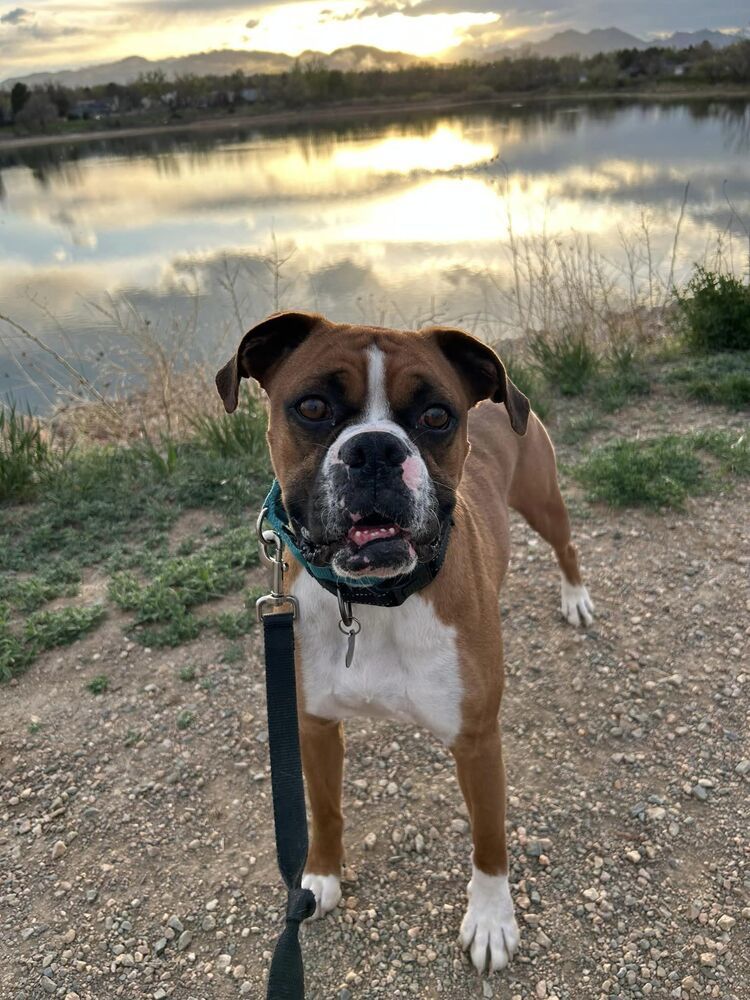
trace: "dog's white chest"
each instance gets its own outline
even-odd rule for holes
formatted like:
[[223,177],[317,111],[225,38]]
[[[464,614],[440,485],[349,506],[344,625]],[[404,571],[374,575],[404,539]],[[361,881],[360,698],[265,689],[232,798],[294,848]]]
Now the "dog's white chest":
[[381,717],[410,722],[427,728],[448,745],[455,740],[461,725],[462,686],[455,628],[440,621],[430,603],[416,593],[400,607],[392,609],[360,605],[353,610],[361,624],[351,668],[345,668],[347,638],[338,629],[339,616],[336,598],[304,573],[296,580],[293,590],[300,603],[301,616],[296,629],[306,710],[319,717],[338,720],[354,716]]

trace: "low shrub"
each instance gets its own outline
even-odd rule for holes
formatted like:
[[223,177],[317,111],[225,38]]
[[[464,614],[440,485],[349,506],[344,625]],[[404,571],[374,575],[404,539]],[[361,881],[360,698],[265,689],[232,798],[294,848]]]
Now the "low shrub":
[[[620,440],[597,449],[572,472],[585,487],[589,499],[608,503],[616,507],[682,508],[688,495],[700,494],[725,483],[729,475],[750,476],[750,441],[746,435],[723,431],[704,431],[685,436],[671,435],[643,440]],[[718,475],[699,458],[701,453],[711,457],[718,466]]]
[[40,425],[29,415],[25,416],[18,413],[14,406],[0,410],[0,503],[19,503],[30,500],[35,493],[41,475],[49,468],[53,460],[52,452],[42,433]]
[[564,396],[577,396],[583,394],[599,371],[600,363],[597,352],[584,334],[568,331],[560,334],[538,333],[529,338],[528,348],[533,360],[532,365],[543,377],[549,386]]
[[693,276],[682,293],[677,295],[679,329],[686,343],[691,350],[702,353],[732,350],[750,350],[750,286],[731,274],[724,274],[709,270],[701,266],[696,266]]
[[664,507],[681,508],[688,494],[702,491],[705,477],[704,470],[691,441],[671,435],[649,440],[622,440],[595,450],[588,459],[575,470],[575,475],[584,486],[590,499],[605,502],[616,507],[643,506],[656,509]]

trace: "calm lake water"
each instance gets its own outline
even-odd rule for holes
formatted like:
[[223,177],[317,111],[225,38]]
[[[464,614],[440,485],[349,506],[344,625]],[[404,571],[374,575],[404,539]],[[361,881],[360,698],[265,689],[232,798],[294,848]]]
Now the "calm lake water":
[[[242,331],[278,306],[318,309],[333,318],[412,326],[435,320],[460,323],[490,338],[512,335],[514,318],[505,293],[513,286],[508,222],[518,249],[538,251],[545,234],[551,247],[594,247],[625,294],[635,262],[642,283],[645,257],[663,274],[669,267],[686,184],[690,184],[675,264],[676,277],[683,277],[723,233],[734,232],[733,248],[741,261],[744,224],[750,227],[750,105],[706,101],[674,104],[614,103],[495,106],[434,115],[281,130],[246,128],[229,133],[97,140],[83,144],[0,152],[0,308],[101,383],[129,367],[134,332],[144,328],[185,344],[199,363],[215,366]],[[49,357],[0,322],[0,391],[41,409],[54,397],[51,378],[65,385],[68,377]]]

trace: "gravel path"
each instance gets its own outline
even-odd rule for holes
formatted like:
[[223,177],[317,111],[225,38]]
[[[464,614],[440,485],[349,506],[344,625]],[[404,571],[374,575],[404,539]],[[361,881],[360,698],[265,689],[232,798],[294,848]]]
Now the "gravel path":
[[[513,521],[513,566],[503,600],[508,681],[503,715],[509,787],[511,878],[522,934],[521,952],[509,970],[484,981],[474,973],[456,943],[468,876],[469,832],[449,754],[425,733],[386,723],[349,725],[345,791],[349,860],[341,909],[303,932],[309,1000],[388,997],[505,998],[750,998],[750,543],[750,487],[745,483],[722,495],[691,501],[685,514],[614,513],[584,505],[568,490],[597,621],[587,633],[575,633],[557,615],[558,583],[549,552],[518,518]],[[117,618],[63,654],[47,654],[19,681],[0,690],[0,996],[1,1000],[141,998],[199,1000],[260,996],[283,901],[271,837],[264,698],[257,637],[246,641],[243,662],[221,662],[225,643],[207,639],[176,650],[148,652],[125,641]],[[85,681],[104,671],[111,689],[98,698],[84,690]],[[184,667],[195,666],[195,680],[179,679]]]

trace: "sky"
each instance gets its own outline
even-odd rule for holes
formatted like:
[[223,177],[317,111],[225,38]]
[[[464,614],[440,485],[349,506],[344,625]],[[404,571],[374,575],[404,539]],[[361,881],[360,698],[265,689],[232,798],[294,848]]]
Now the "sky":
[[733,30],[749,27],[750,11],[746,0],[633,0],[627,4],[619,0],[508,0],[285,0],[273,3],[264,0],[101,0],[23,0],[8,4],[0,0],[0,79],[25,73],[72,68],[138,55],[153,59],[223,48],[243,48],[297,54],[309,48],[326,52],[346,45],[365,44],[432,57],[468,41],[489,47],[538,40],[565,28],[589,29],[614,26],[646,38],[678,30],[718,29]]

